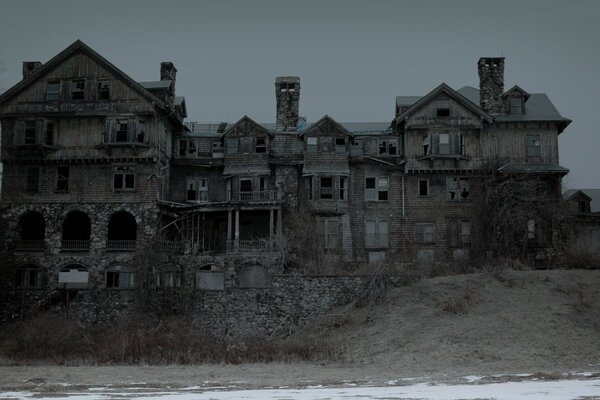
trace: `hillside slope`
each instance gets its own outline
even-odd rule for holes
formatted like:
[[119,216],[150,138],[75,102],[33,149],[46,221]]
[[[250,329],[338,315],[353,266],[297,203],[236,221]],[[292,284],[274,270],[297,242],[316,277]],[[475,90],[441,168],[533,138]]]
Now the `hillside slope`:
[[572,369],[597,369],[600,364],[600,271],[563,270],[543,271],[509,271],[493,273],[463,275],[422,280],[412,286],[390,289],[382,301],[361,308],[351,305],[336,310],[316,326],[307,329],[315,334],[342,344],[349,359],[358,363],[385,366],[404,375],[477,373],[482,374],[527,371],[566,371]]

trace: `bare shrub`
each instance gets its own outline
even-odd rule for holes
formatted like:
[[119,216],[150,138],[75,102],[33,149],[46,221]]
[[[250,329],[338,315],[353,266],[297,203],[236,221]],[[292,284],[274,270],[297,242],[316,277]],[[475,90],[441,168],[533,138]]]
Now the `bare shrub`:
[[574,269],[596,269],[600,268],[600,246],[591,240],[581,239],[570,241],[570,243],[566,246],[563,263],[565,268]]

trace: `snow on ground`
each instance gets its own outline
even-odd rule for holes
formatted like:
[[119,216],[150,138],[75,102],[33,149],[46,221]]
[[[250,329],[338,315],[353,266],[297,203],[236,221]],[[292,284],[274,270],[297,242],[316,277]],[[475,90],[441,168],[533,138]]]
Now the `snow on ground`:
[[461,400],[567,400],[600,399],[600,379],[589,379],[587,380],[529,381],[494,383],[487,384],[437,385],[422,383],[405,386],[371,387],[311,387],[295,389],[283,388],[279,389],[202,391],[195,387],[171,391],[161,389],[142,391],[136,390],[104,388],[91,388],[85,391],[55,393],[17,392],[0,392],[0,399],[18,399],[53,400],[61,398],[76,400],[138,399],[211,400],[237,399],[250,400],[347,400],[351,399],[372,400],[378,399]]

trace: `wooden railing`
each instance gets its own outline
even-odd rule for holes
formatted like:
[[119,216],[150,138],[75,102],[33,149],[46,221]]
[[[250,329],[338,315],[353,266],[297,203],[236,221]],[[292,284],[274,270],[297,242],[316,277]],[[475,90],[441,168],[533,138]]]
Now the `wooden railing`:
[[238,194],[238,201],[273,201],[277,200],[276,190],[262,190],[264,191],[240,192]]
[[16,245],[16,250],[19,251],[41,251],[45,250],[46,246],[45,241],[43,240],[19,240]]
[[160,252],[175,253],[183,253],[185,247],[183,242],[167,241],[158,241],[157,240],[155,249]]
[[106,245],[106,247],[107,251],[135,251],[136,247],[136,240],[107,240]]
[[90,241],[88,240],[62,240],[61,243],[61,250],[64,251],[89,251],[90,247]]

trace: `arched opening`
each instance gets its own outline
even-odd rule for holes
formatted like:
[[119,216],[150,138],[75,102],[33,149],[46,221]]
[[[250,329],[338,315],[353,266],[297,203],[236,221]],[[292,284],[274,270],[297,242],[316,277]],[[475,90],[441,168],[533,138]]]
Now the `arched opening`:
[[111,266],[106,269],[106,288],[125,289],[129,289],[134,288],[135,280],[135,273],[132,267],[124,264],[116,264]]
[[79,264],[71,264],[60,269],[59,275],[59,284],[64,286],[66,288],[86,288],[89,280],[89,273],[87,268]]
[[155,286],[158,288],[173,288],[180,287],[182,282],[182,272],[181,267],[171,264],[163,265],[156,268],[155,279]]
[[196,288],[202,290],[224,290],[224,272],[218,265],[214,264],[208,264],[201,266],[197,269],[195,279]]
[[258,264],[249,264],[241,268],[238,273],[239,286],[243,288],[262,288],[267,286],[267,273],[266,269],[262,266]]
[[17,250],[32,250],[30,251],[43,250],[45,247],[45,224],[44,217],[39,212],[33,211],[28,211],[19,218],[19,241],[17,245]]
[[80,211],[70,211],[67,215],[63,223],[62,236],[62,250],[77,251],[88,251],[90,243],[91,224],[87,215]]
[[124,211],[118,211],[111,216],[108,224],[107,247],[108,250],[119,251],[130,251],[135,250],[137,234],[137,223],[134,216],[128,212]]
[[43,288],[44,280],[44,273],[43,269],[35,265],[31,264],[27,264],[19,267],[16,271],[15,287],[25,289],[39,289]]

